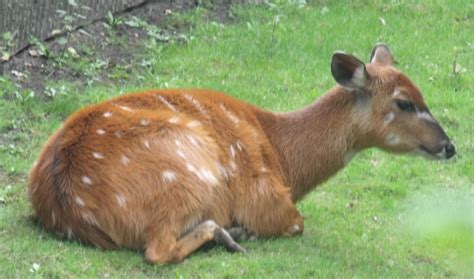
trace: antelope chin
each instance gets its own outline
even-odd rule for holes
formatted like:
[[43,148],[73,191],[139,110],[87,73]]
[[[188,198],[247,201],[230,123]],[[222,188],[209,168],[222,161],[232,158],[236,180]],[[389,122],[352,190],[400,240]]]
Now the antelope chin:
[[437,152],[433,152],[423,145],[420,145],[419,148],[418,148],[411,153],[414,155],[419,155],[429,160],[444,160],[448,159],[445,148],[442,148],[441,151]]

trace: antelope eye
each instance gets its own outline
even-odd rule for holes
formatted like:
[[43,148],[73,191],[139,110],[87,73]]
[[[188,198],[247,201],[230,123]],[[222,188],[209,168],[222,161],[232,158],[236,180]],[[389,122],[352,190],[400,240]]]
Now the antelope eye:
[[405,100],[396,100],[396,103],[398,107],[400,110],[409,112],[413,112],[415,111],[415,107],[413,103],[409,101]]

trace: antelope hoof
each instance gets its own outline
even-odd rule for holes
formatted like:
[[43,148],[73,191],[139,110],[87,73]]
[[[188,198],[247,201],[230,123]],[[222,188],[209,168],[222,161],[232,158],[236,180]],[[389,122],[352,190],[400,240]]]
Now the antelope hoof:
[[232,237],[225,229],[221,228],[217,228],[215,231],[214,237],[214,241],[219,245],[223,245],[226,249],[232,252],[239,252],[246,253],[246,249],[241,246],[237,243],[236,243]]
[[241,227],[233,227],[226,230],[235,241],[239,241],[248,240],[250,236],[250,235],[247,230]]

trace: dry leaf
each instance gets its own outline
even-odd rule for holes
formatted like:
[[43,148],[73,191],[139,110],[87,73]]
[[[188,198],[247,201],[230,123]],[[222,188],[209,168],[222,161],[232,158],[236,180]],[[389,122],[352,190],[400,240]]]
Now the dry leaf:
[[26,75],[18,71],[14,70],[13,71],[12,69],[11,74],[17,77],[23,77]]
[[0,60],[4,62],[6,62],[10,60],[11,59],[11,55],[7,53],[5,53],[1,56]]
[[56,29],[52,31],[51,35],[55,36],[61,34],[62,33],[61,30],[57,29]]
[[383,19],[385,18],[379,17],[379,20],[382,25],[386,25],[386,21]]
[[39,270],[40,266],[39,264],[35,263],[34,262],[31,268],[30,267],[30,272],[33,273],[37,272]]
[[76,50],[72,47],[68,47],[67,50],[73,57],[79,57],[79,56]]
[[461,65],[457,63],[453,63],[453,74],[457,75],[458,74],[462,73],[466,71],[466,69],[462,68],[462,66]]
[[34,49],[29,49],[28,52],[30,56],[34,57],[38,57],[39,55],[38,51]]

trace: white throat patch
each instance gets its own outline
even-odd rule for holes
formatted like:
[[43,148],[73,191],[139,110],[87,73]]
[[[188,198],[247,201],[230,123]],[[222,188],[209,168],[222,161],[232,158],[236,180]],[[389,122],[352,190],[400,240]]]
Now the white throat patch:
[[392,133],[389,133],[386,138],[385,140],[387,145],[393,146],[398,144],[400,141],[400,137]]

